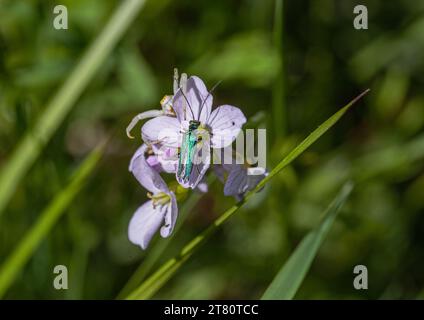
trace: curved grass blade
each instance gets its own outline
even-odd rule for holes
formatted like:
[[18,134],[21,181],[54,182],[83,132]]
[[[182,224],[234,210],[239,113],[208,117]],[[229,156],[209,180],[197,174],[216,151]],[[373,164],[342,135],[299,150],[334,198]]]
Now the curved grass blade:
[[350,194],[354,184],[348,183],[342,189],[327,210],[320,224],[313,230],[308,233],[301,242],[296,249],[291,255],[288,260],[280,270],[263,295],[261,299],[273,300],[278,299],[292,299],[296,293],[308,271],[316,254],[333,223],[338,213]]
[[8,162],[2,169],[0,176],[0,216],[12,196],[19,182],[24,176],[41,152],[44,146],[50,139],[60,125],[92,78],[128,27],[137,15],[146,0],[126,0],[119,6],[102,31],[85,53],[80,62],[73,71],[54,97],[49,102],[44,112],[32,129],[27,132],[14,151]]
[[25,264],[30,258],[41,242],[47,235],[54,225],[69,206],[83,186],[87,179],[94,170],[104,151],[105,145],[105,141],[95,149],[83,162],[73,176],[70,182],[53,200],[44,210],[40,215],[33,227],[29,230],[18,245],[12,252],[8,258],[0,268],[0,298],[3,296]]
[[362,93],[328,119],[309,135],[278,164],[253,190],[247,193],[243,200],[242,200],[226,211],[219,217],[202,233],[187,244],[182,250],[179,255],[173,258],[167,262],[147,279],[136,289],[125,298],[127,299],[147,299],[154,295],[192,254],[207,240],[210,235],[211,235],[245,203],[256,193],[262,189],[271,179],[294,160],[315,142],[341,118],[349,109],[352,105],[370,91],[368,89]]

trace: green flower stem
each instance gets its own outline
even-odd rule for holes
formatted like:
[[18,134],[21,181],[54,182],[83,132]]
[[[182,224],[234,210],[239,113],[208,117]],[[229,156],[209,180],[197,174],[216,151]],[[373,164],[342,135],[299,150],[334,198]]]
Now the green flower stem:
[[337,196],[327,209],[320,224],[306,235],[285,263],[266,290],[261,299],[270,300],[287,299],[292,299],[295,295],[303,281],[321,245],[329,231],[340,210],[346,201],[353,188],[353,183],[346,183]]

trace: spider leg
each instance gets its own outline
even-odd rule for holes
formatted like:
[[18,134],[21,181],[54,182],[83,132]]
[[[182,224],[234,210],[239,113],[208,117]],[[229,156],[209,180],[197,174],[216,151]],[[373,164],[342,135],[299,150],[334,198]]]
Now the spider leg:
[[163,115],[163,114],[162,110],[150,110],[138,114],[133,118],[129,124],[126,129],[126,133],[129,138],[131,139],[135,138],[130,133],[132,129],[136,126],[139,121],[149,118],[157,117],[158,116]]
[[143,115],[144,114],[140,113],[133,118],[129,124],[126,129],[126,133],[127,135],[130,139],[134,139],[134,136],[131,135],[131,131],[137,124],[137,123],[143,119]]

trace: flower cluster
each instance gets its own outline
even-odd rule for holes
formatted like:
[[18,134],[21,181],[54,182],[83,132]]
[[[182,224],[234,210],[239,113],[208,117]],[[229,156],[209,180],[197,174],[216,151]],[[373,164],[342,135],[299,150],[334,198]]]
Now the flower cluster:
[[251,167],[245,164],[238,164],[233,157],[230,164],[212,164],[211,159],[225,149],[230,148],[247,119],[239,108],[228,105],[223,105],[212,110],[213,96],[199,77],[193,76],[187,78],[186,74],[179,75],[175,69],[173,95],[166,95],[161,101],[161,109],[147,111],[135,116],[127,128],[127,135],[132,138],[131,131],[140,120],[151,118],[142,126],[141,135],[144,142],[131,159],[129,169],[144,188],[148,190],[149,200],[137,209],[130,222],[128,231],[130,241],[146,249],[153,236],[159,229],[162,237],[168,237],[173,231],[178,215],[177,200],[175,190],[171,190],[159,173],[170,173],[175,174],[177,182],[184,188],[198,189],[202,192],[207,192],[208,187],[204,180],[205,174],[211,165],[215,166],[214,171],[224,184],[224,194],[239,199],[248,191],[254,188],[263,178],[267,174],[265,168]]

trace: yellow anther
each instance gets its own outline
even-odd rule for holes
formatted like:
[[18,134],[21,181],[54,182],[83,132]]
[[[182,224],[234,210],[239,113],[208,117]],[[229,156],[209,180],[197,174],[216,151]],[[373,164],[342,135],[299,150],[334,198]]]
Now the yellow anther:
[[163,192],[159,192],[159,193],[153,195],[152,193],[148,192],[147,195],[148,198],[152,199],[154,209],[157,205],[164,205],[170,202],[171,200],[171,198],[169,194]]
[[169,97],[170,96],[166,95],[161,99],[160,103],[162,106],[168,101]]

